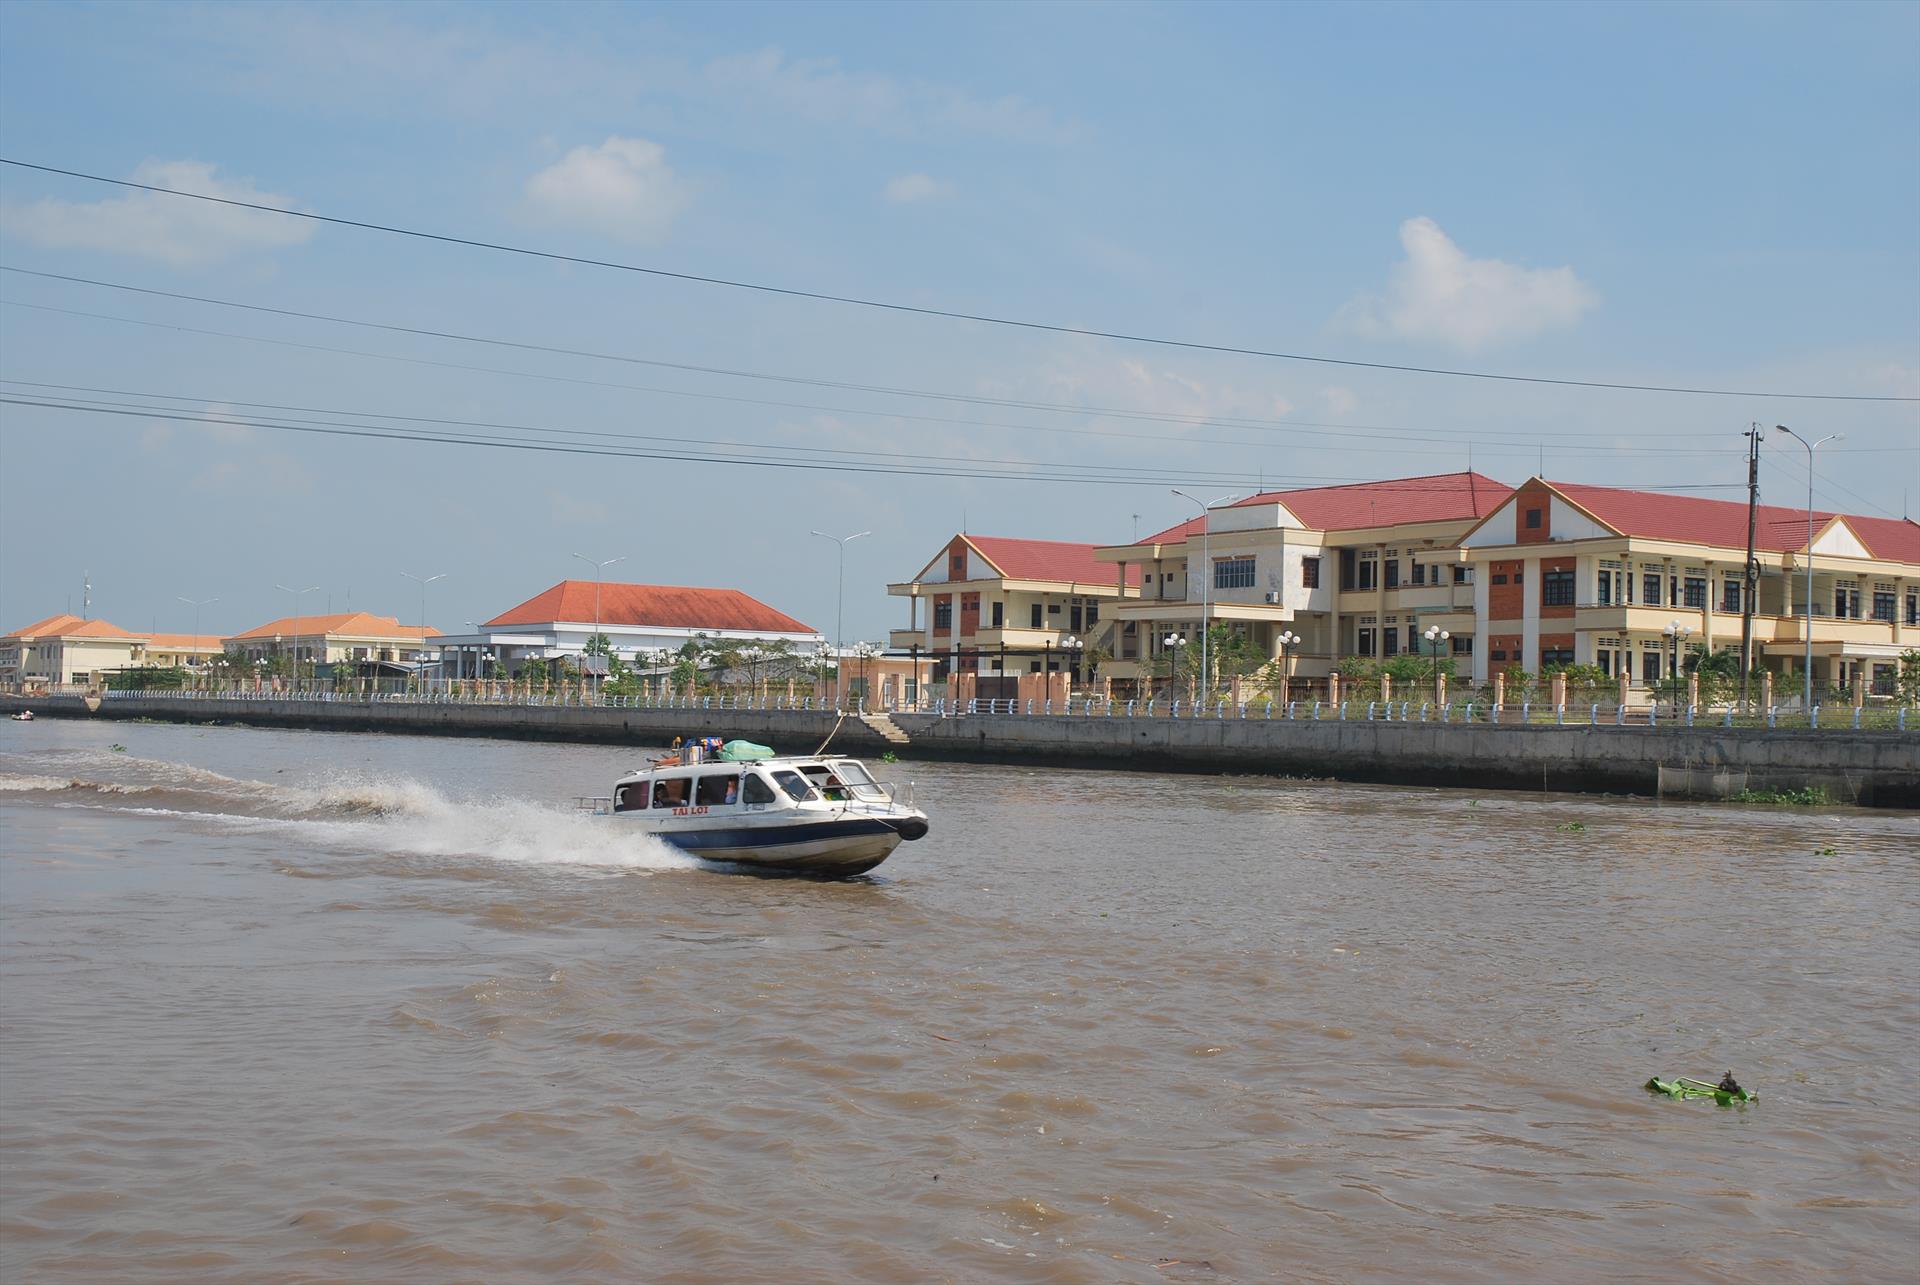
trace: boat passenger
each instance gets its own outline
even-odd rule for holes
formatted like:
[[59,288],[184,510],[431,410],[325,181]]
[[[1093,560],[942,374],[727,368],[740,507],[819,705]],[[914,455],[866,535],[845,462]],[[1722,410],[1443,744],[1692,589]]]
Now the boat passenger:
[[659,782],[655,791],[654,806],[657,809],[683,806],[685,802],[687,782],[683,779],[673,779]]

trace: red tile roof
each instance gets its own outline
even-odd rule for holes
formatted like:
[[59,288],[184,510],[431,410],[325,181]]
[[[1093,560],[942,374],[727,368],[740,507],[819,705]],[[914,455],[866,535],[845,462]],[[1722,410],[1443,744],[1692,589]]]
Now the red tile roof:
[[71,637],[92,637],[129,639],[138,637],[101,619],[88,620],[70,613],[61,613],[26,626],[5,636],[13,638],[46,637],[60,638]]
[[[1115,564],[1096,560],[1094,544],[969,535],[963,537],[1009,579],[1060,582],[1073,582],[1111,586],[1116,582]],[[1140,582],[1140,571],[1136,565],[1127,567],[1127,585],[1136,587]]]
[[[630,627],[653,626],[678,629],[815,635],[815,629],[737,590],[602,582],[599,586],[598,618],[603,624]],[[485,623],[486,627],[527,626],[560,623],[590,623],[595,620],[595,583],[567,579]]]
[[[1460,472],[1362,483],[1266,492],[1243,499],[1229,508],[1281,503],[1308,529],[1325,531],[1484,518],[1512,493],[1512,488],[1477,472]],[[1205,530],[1205,518],[1195,517],[1137,543],[1178,543]]]
[[[1744,501],[1722,500],[1555,481],[1549,485],[1608,526],[1625,535],[1699,543],[1724,548],[1745,549],[1748,509]],[[1816,538],[1835,516],[1842,518],[1875,558],[1920,563],[1920,525],[1912,521],[1837,514],[1816,510],[1812,516]],[[1807,545],[1807,510],[1785,506],[1761,505],[1756,509],[1755,548],[1773,553],[1801,550]]]
[[147,636],[148,651],[186,651],[190,650],[219,652],[223,649],[223,639],[216,635],[154,633]]
[[438,636],[439,631],[428,627],[401,625],[395,617],[374,616],[363,611],[325,615],[281,618],[233,636],[233,640],[322,635],[420,640],[424,638]]
[[1307,529],[1326,531],[1484,518],[1511,494],[1513,488],[1473,471],[1263,493],[1239,502],[1236,507],[1278,502],[1299,518]]

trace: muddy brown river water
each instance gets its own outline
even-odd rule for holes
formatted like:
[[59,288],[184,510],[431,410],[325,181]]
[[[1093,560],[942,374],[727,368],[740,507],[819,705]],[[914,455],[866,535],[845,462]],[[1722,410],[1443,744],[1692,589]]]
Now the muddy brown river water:
[[[720,872],[554,804],[598,791],[637,753],[604,747],[46,721],[0,731],[0,1278],[9,1281],[1634,1281],[1913,1280],[1920,1257],[1920,818],[1911,815],[901,763],[935,829],[865,879],[835,884]],[[1731,1068],[1761,1099],[1741,1109],[1652,1097],[1650,1074],[1711,1076]]]

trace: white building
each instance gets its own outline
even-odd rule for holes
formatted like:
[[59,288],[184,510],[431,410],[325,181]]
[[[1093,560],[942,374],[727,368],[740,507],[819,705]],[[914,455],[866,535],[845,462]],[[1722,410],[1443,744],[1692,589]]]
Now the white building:
[[566,580],[484,623],[474,632],[440,639],[447,675],[485,677],[516,670],[521,660],[582,656],[596,628],[605,635],[612,653],[625,659],[662,650],[676,651],[698,636],[723,644],[747,645],[786,642],[797,652],[810,652],[827,641],[818,631],[738,590]]

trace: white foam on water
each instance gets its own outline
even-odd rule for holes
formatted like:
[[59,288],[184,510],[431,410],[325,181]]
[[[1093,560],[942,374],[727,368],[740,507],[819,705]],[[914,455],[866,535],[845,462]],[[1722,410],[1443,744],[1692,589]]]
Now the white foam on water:
[[27,774],[0,774],[0,792],[26,792],[64,790],[70,788],[74,783],[71,779]]

